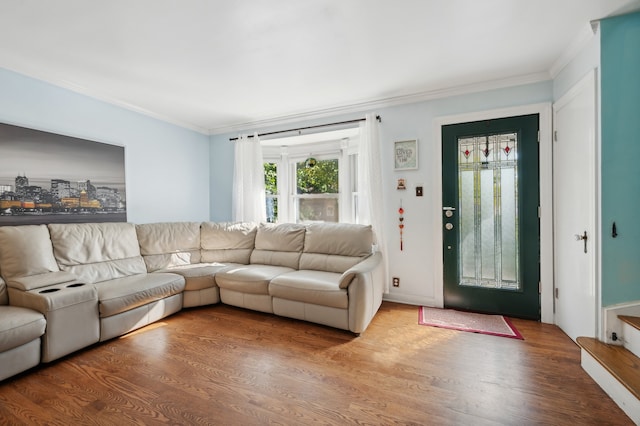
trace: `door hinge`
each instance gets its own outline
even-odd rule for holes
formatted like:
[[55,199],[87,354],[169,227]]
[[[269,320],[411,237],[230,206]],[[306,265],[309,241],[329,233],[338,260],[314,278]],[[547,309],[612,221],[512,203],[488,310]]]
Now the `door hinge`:
[[559,297],[559,290],[556,286],[555,291],[555,298],[558,299]]
[[541,218],[541,206],[538,206],[537,209],[538,218]]
[[557,142],[558,140],[558,133],[556,129],[554,132],[554,141]]
[[539,288],[538,289],[540,295],[541,293],[541,283],[539,280]]
[[540,132],[538,129],[537,134],[537,142],[540,143]]

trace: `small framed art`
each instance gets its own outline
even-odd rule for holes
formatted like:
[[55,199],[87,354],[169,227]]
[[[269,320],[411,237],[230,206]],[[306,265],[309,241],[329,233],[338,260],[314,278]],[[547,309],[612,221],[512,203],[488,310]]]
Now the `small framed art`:
[[394,142],[394,170],[409,170],[418,169],[418,144],[417,140],[405,140],[403,141],[398,141]]

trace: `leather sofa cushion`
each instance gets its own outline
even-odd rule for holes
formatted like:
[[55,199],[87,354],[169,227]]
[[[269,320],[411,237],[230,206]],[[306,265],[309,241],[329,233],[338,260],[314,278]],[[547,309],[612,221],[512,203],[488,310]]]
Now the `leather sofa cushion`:
[[60,268],[76,275],[81,282],[94,283],[147,272],[146,267],[141,255],[134,223],[84,223],[82,224],[48,224],[54,249],[54,254]]
[[305,232],[305,225],[289,223],[275,225],[262,223],[258,228],[255,243],[255,248],[259,250],[265,250],[289,252],[301,252],[304,246]]
[[2,276],[8,282],[11,278],[42,274],[49,272],[59,271],[53,251],[49,233],[45,225],[26,225],[22,226],[6,226],[0,227],[0,263],[2,267]]
[[269,286],[269,293],[272,297],[337,308],[348,309],[348,294],[346,289],[340,288],[339,283],[341,274],[329,272],[319,271],[302,270],[292,272],[278,276],[272,280]]
[[0,306],[0,353],[20,346],[40,337],[45,333],[46,321],[42,314],[33,310],[25,308],[13,306]]
[[200,223],[194,222],[173,222],[171,223],[157,223],[136,225],[136,231],[141,252],[149,273],[155,271],[170,267],[198,263],[200,262]]
[[331,272],[338,273],[342,273],[363,260],[363,258],[346,256],[334,255],[315,253],[303,253],[300,258],[300,270],[311,270]]
[[313,270],[342,273],[358,263],[372,253],[373,232],[370,225],[362,225],[335,223],[323,223],[321,224],[311,224],[307,226],[304,244],[304,251],[300,258],[299,270]]
[[186,265],[169,268],[157,271],[163,273],[174,273],[183,276],[186,280],[185,291],[201,290],[206,288],[215,287],[215,274],[226,269],[240,265],[226,264],[219,264],[215,263],[207,264],[201,263],[203,264]]
[[339,223],[322,223],[320,224],[311,224],[307,226],[304,244],[304,253],[316,253],[356,257],[365,257],[371,254],[372,250],[373,236],[372,226],[368,225],[362,225]]
[[284,266],[298,270],[300,255],[304,246],[305,230],[305,226],[300,224],[281,224],[277,225],[269,224],[260,224],[257,231],[255,243],[255,248],[251,255],[250,264],[262,264],[276,266]]
[[98,283],[96,286],[98,293],[100,317],[107,317],[121,313],[157,300],[181,293],[184,289],[185,285],[185,279],[181,276],[176,274],[162,273],[152,273],[150,274],[142,274],[124,277]]
[[162,270],[168,268],[176,267],[200,263],[201,257],[200,250],[196,250],[192,251],[181,251],[173,253],[150,255],[142,255],[148,272],[153,272]]
[[254,247],[257,228],[255,224],[247,223],[220,223],[206,222],[201,224],[201,248],[202,262],[210,263],[214,262],[227,263],[248,264],[251,253]]
[[269,292],[268,287],[271,280],[282,274],[294,271],[292,268],[266,265],[242,265],[229,268],[216,274],[215,279],[217,285],[221,288],[232,290],[242,293],[261,294],[267,295]]
[[0,306],[2,305],[6,305],[9,303],[8,300],[8,296],[6,284],[2,278],[0,276]]
[[251,254],[250,263],[252,264],[276,266],[281,266],[293,269],[298,269],[300,257],[300,252],[285,252],[255,249]]

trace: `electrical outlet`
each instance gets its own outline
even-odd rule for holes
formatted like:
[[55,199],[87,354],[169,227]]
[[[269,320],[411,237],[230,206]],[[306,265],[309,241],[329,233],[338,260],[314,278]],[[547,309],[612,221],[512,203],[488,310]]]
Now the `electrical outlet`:
[[393,276],[392,281],[394,287],[399,287],[400,283],[400,279],[398,277],[394,277]]

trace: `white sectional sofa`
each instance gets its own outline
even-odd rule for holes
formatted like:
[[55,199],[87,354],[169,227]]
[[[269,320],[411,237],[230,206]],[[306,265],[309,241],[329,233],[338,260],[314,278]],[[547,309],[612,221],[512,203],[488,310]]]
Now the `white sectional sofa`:
[[30,309],[8,305],[8,299],[5,282],[0,277],[0,381],[40,364],[41,338],[45,332],[46,322],[43,314]]
[[107,223],[0,226],[0,381],[43,362],[49,362],[89,345],[122,335],[172,314],[184,308],[222,303],[331,326],[360,334],[366,329],[381,304],[384,279],[380,253],[372,253],[373,232],[369,226],[330,223],[273,225],[269,224],[176,222],[147,224]]

